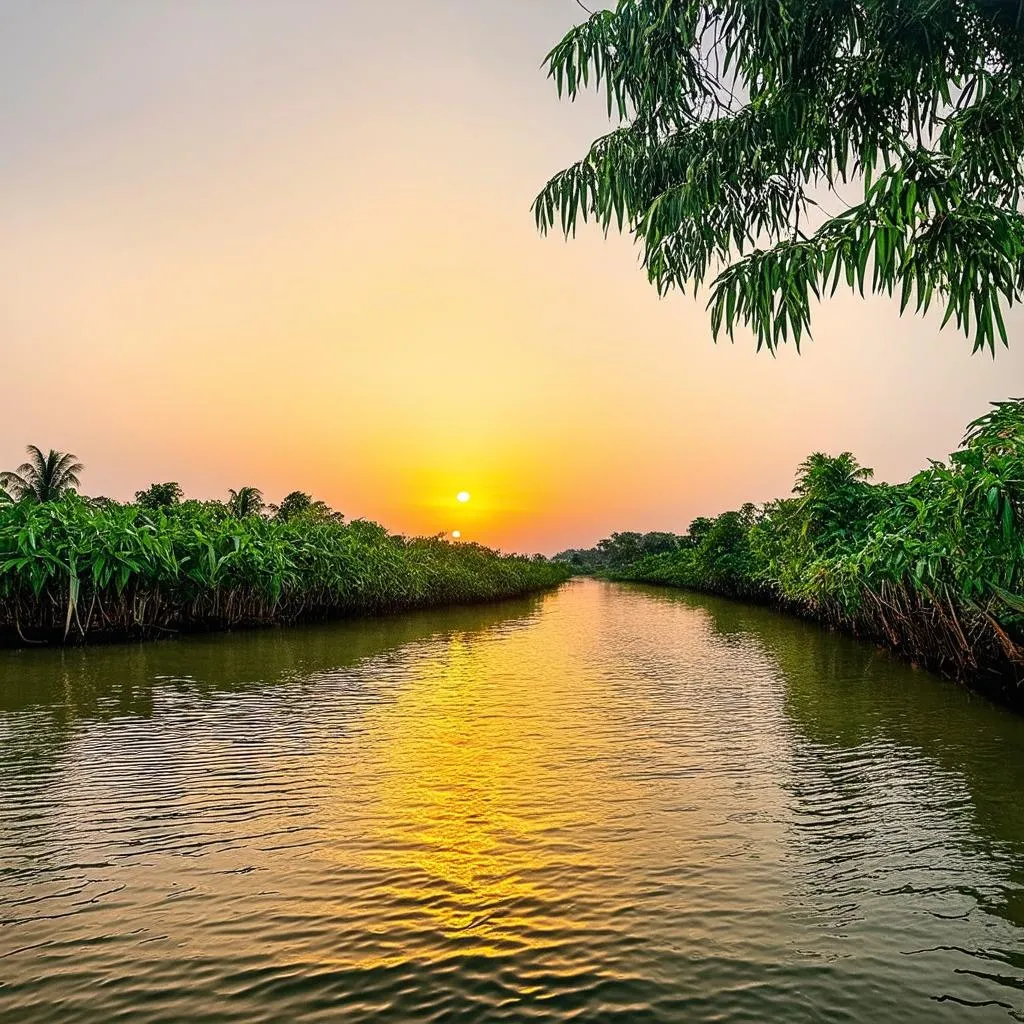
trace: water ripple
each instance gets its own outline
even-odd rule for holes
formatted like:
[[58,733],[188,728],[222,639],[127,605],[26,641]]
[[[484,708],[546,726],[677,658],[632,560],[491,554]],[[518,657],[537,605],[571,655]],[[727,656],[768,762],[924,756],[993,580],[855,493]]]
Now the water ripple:
[[80,651],[0,653],[0,1021],[89,1022],[253,1021],[594,1022],[1024,1021],[1024,727],[1022,721],[846,639],[741,604],[583,581],[537,601],[376,621]]

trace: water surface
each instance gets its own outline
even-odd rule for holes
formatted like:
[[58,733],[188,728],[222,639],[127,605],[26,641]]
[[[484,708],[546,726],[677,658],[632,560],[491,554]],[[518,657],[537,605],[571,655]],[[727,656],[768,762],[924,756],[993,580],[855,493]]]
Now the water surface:
[[824,1021],[1024,1021],[1024,720],[852,641],[756,608],[668,591],[587,582],[530,601],[327,626],[79,650],[0,652],[0,1021],[9,1022],[506,1021]]

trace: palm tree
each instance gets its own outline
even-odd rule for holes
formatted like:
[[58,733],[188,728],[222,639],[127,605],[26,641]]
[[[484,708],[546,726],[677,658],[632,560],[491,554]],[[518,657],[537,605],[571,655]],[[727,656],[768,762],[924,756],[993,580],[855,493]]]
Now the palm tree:
[[26,450],[30,458],[15,471],[0,473],[0,485],[15,500],[30,500],[42,503],[55,500],[65,493],[72,492],[80,486],[79,475],[85,468],[75,455],[51,450],[45,456],[38,446],[29,445]]
[[233,516],[239,519],[260,514],[264,507],[263,494],[257,487],[245,486],[237,490],[229,490],[229,496],[228,507]]

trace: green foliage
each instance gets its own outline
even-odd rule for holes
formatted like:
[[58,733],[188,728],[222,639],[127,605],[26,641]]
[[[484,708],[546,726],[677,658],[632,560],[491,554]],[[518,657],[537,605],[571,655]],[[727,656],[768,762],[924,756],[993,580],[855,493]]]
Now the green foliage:
[[584,159],[553,177],[533,205],[539,228],[574,234],[580,220],[630,231],[642,246],[645,269],[659,290],[697,288],[712,274],[710,309],[714,334],[750,325],[760,347],[800,340],[809,332],[811,301],[844,287],[891,295],[923,312],[938,300],[977,349],[1008,343],[1003,311],[1024,296],[1024,17],[1019,0],[930,0],[781,3],[763,0],[621,0],[613,10],[600,10],[566,36],[548,56],[548,67],[559,93],[573,99],[590,86],[603,90],[618,127],[594,143]]
[[632,579],[704,590],[735,597],[759,597],[760,589],[754,578],[756,565],[750,549],[749,536],[750,525],[749,512],[729,511],[714,519],[700,517],[691,524],[686,536],[681,538],[674,551],[645,554],[630,565],[610,572],[611,578]]
[[14,471],[0,473],[0,486],[8,496],[18,501],[47,502],[57,500],[61,495],[76,490],[80,485],[79,475],[85,468],[74,455],[51,450],[45,456],[38,446],[29,445],[26,450],[30,458]]
[[253,514],[238,516],[220,503],[189,501],[170,507],[146,508],[139,505],[95,505],[71,493],[46,504],[23,502],[0,507],[0,632],[23,639],[97,636],[158,635],[169,630],[295,621],[304,618],[496,599],[533,591],[562,582],[570,574],[566,567],[523,557],[505,556],[475,544],[454,545],[440,539],[408,539],[390,534],[377,524],[359,520],[346,525],[334,518],[300,515],[282,521]]
[[176,482],[166,482],[164,483],[154,483],[144,490],[136,492],[135,497],[137,504],[150,511],[163,508],[169,508],[181,503],[184,495],[181,486]]
[[599,542],[594,549],[569,549],[554,556],[555,561],[569,565],[575,573],[586,575],[618,570],[633,563],[641,556],[675,551],[682,539],[673,534],[662,532],[639,533],[629,531],[614,534]]
[[792,497],[694,522],[676,552],[644,556],[612,573],[616,578],[666,584],[771,602],[889,644],[920,662],[974,683],[981,676],[1024,682],[1024,400],[999,403],[969,427],[962,446],[946,463],[935,463],[903,485],[870,484],[870,474],[848,452],[832,458],[817,452],[800,465]]
[[318,500],[314,501],[310,495],[301,491],[293,491],[284,497],[279,506],[271,507],[274,517],[279,520],[286,521],[299,517],[303,517],[316,519],[331,518],[341,521],[344,517],[339,513],[335,512],[324,502]]
[[263,494],[258,488],[251,486],[245,486],[237,490],[230,490],[227,506],[232,515],[240,519],[258,515],[263,512],[265,505]]

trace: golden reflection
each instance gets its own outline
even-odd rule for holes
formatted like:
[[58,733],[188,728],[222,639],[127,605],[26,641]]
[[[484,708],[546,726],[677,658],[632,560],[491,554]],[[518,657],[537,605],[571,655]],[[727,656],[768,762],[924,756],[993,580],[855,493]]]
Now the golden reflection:
[[364,849],[365,862],[389,879],[381,895],[394,905],[407,906],[447,940],[471,937],[474,954],[489,956],[542,944],[545,931],[572,929],[572,921],[543,919],[543,908],[557,900],[556,882],[567,871],[584,871],[595,866],[585,850],[533,840],[538,833],[555,834],[586,825],[593,788],[609,798],[609,787],[633,788],[587,772],[567,778],[555,779],[556,754],[572,742],[565,720],[557,712],[560,693],[581,686],[564,651],[544,647],[540,655],[560,682],[557,690],[523,692],[523,658],[538,658],[537,650],[524,636],[470,637],[459,633],[425,658],[395,704],[373,715],[374,749],[383,762],[368,769],[379,781],[373,818],[377,831]]
[[[456,633],[425,647],[394,698],[368,712],[355,785],[366,790],[364,801],[342,793],[331,809],[335,857],[350,863],[356,845],[361,869],[380,879],[379,900],[402,909],[403,947],[385,950],[372,962],[391,963],[409,956],[408,941],[424,928],[440,938],[487,957],[545,945],[545,934],[583,928],[582,922],[546,916],[554,904],[565,914],[564,887],[579,875],[601,868],[580,833],[594,826],[593,809],[602,800],[636,800],[639,796],[633,783],[582,765],[609,764],[598,723],[588,728],[589,706],[601,706],[592,690],[607,683],[586,674],[586,660],[574,656],[542,617],[524,630]],[[337,752],[344,760],[357,755],[350,750]]]
[[[559,948],[591,930],[594,899],[629,907],[637,896],[626,882],[636,862],[694,861],[700,843],[720,827],[720,780],[685,771],[668,778],[645,770],[679,757],[680,721],[665,720],[666,731],[637,729],[638,699],[647,702],[641,668],[615,647],[615,605],[606,605],[601,587],[578,587],[573,602],[581,616],[568,639],[556,597],[548,600],[547,613],[519,631],[451,635],[408,657],[394,698],[368,711],[360,748],[334,751],[346,764],[344,791],[326,805],[333,857],[377,880],[373,898],[393,910],[390,936],[372,953],[353,953],[362,964],[389,964],[420,954],[429,959],[453,950],[491,957],[537,948]],[[685,639],[688,660],[699,664],[708,653],[708,631],[696,627]],[[767,819],[768,801],[762,792],[746,811]],[[646,631],[637,653],[659,641],[657,628]],[[698,721],[701,711],[682,706],[681,714]]]

